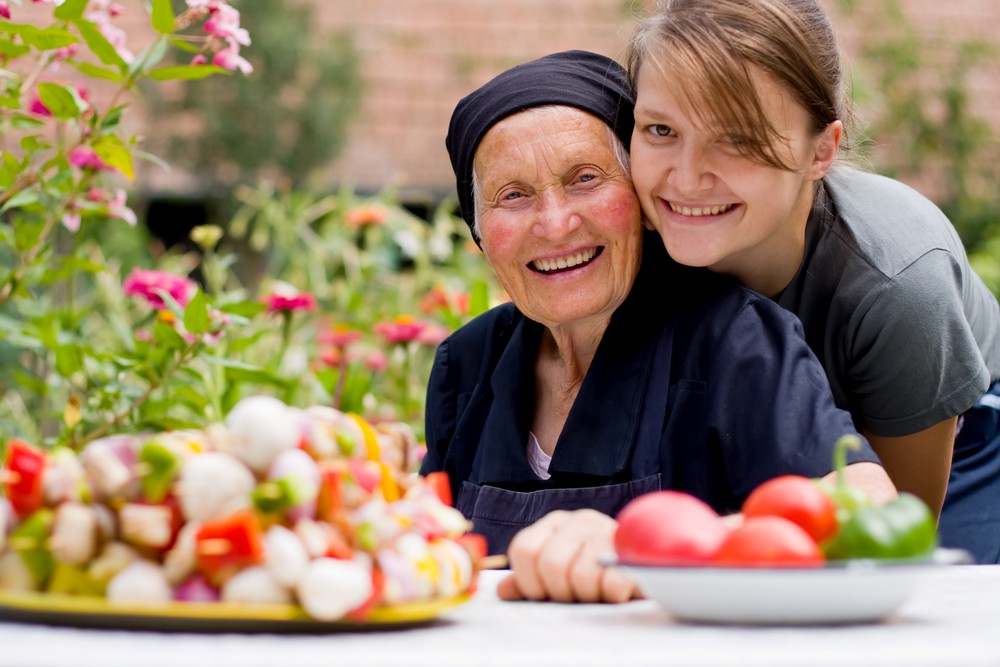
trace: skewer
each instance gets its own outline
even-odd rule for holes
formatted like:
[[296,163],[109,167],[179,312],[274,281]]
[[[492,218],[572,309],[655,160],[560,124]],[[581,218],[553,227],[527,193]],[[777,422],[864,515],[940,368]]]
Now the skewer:
[[497,554],[495,555],[487,556],[479,560],[477,566],[479,570],[483,570],[504,569],[508,567],[508,560],[506,554]]

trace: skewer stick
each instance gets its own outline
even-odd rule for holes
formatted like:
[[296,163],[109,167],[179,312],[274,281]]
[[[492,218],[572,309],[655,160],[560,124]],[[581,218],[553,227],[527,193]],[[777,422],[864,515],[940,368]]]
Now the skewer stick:
[[504,569],[508,567],[508,560],[506,554],[497,554],[495,555],[487,556],[479,560],[477,566],[479,570],[483,570]]

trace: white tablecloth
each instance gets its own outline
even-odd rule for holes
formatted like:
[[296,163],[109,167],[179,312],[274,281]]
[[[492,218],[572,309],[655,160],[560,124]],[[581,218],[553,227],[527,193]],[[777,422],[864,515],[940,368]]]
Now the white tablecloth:
[[899,665],[909,667],[932,665],[971,667],[1000,665],[1000,566],[947,567],[927,574],[900,612],[882,623],[851,626],[763,628],[677,624],[651,600],[618,605],[574,605],[499,601],[492,590],[502,573],[486,571],[473,601],[450,610],[429,627],[374,633],[345,633],[326,635],[208,635],[73,629],[0,622],[0,667],[141,667],[192,667],[253,666],[282,667],[385,665],[395,667],[461,665],[609,667],[643,665],[846,667]]

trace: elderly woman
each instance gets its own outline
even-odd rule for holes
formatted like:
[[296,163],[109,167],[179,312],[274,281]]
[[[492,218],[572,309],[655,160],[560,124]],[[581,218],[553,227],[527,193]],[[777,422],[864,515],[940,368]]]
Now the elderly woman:
[[[836,408],[824,372],[806,344],[796,320],[772,302],[717,275],[674,265],[655,236],[647,243],[624,149],[632,131],[631,101],[622,67],[601,55],[577,51],[554,54],[510,69],[459,102],[446,141],[456,175],[461,211],[511,302],[484,313],[439,346],[428,390],[424,472],[448,471],[458,507],[488,539],[491,554],[505,551],[521,529],[509,553],[514,576],[500,588],[502,596],[565,600],[622,600],[634,591],[620,573],[600,569],[596,558],[610,551],[615,515],[628,501],[643,493],[668,488],[693,493],[723,513],[737,512],[748,493],[763,481],[787,472],[817,477],[832,474],[834,443],[841,434],[856,432],[848,414]],[[883,499],[895,493],[870,447],[851,454],[850,478]]]

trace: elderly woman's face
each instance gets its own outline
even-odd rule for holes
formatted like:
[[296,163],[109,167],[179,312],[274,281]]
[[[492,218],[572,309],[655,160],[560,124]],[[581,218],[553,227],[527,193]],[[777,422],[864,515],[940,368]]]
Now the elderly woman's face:
[[629,177],[616,158],[607,126],[594,116],[570,107],[534,109],[508,117],[490,129],[477,148],[474,165],[479,187],[478,216],[483,252],[512,301],[525,315],[551,328],[592,318],[607,317],[623,302],[632,287],[641,259],[642,230],[639,205]]

